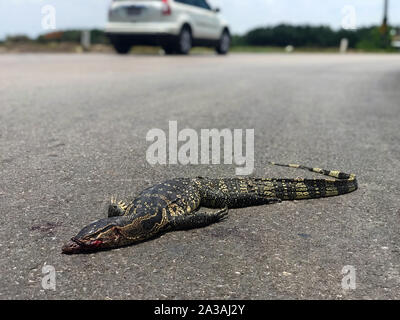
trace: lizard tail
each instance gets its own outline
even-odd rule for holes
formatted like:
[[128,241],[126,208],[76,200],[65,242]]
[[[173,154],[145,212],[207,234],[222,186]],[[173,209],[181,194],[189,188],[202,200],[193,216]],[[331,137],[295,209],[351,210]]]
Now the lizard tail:
[[[276,182],[278,186],[278,191],[283,192],[282,200],[300,199],[305,199],[335,196],[355,191],[358,187],[358,183],[355,175],[346,173],[339,171],[323,170],[325,169],[307,167],[302,165],[294,164],[279,164],[272,162],[271,164],[285,167],[302,169],[317,173],[334,178],[336,179],[295,179],[292,181],[284,179]],[[293,181],[295,181],[295,185],[292,186]]]
[[312,168],[297,164],[280,164],[273,162],[270,163],[273,165],[280,166],[284,167],[297,168],[306,170],[335,178],[341,180],[356,181],[356,178],[355,174],[350,174],[339,171],[333,170],[326,170],[319,168]]

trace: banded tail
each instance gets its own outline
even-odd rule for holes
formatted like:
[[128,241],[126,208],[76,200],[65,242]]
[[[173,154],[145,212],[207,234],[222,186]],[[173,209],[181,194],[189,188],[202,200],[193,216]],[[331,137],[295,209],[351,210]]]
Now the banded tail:
[[326,170],[319,168],[312,168],[297,164],[279,164],[271,161],[271,165],[307,170],[316,173],[331,177],[336,179],[274,179],[275,183],[275,191],[278,197],[284,200],[306,199],[326,197],[341,195],[355,191],[358,187],[356,176],[354,174],[350,174],[334,170]]
[[307,167],[302,165],[296,164],[280,164],[273,162],[271,162],[272,165],[285,167],[294,168],[298,169],[296,168],[307,170],[312,172],[317,173],[336,178],[342,180],[356,181],[356,176],[353,174],[348,174],[343,172],[332,170],[323,170],[325,169]]

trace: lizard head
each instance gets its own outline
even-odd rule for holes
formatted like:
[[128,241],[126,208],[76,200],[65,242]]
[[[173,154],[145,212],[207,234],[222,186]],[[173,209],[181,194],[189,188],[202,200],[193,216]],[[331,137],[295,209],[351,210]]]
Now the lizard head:
[[121,217],[109,218],[101,219],[90,224],[85,227],[74,237],[62,247],[62,253],[67,254],[87,253],[107,249],[123,246],[122,242],[123,238],[120,231],[121,221]]

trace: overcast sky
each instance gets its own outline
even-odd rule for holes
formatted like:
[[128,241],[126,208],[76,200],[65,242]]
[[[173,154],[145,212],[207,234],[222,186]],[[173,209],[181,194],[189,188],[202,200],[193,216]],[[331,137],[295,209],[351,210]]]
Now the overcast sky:
[[[316,25],[320,24],[329,25],[334,28],[340,28],[344,17],[343,8],[349,5],[353,5],[356,13],[356,27],[381,23],[383,15],[383,0],[245,0],[209,0],[210,3],[221,8],[223,16],[230,22],[233,33],[243,33],[256,26],[274,25],[283,22],[294,24],[311,24]],[[0,40],[7,35],[24,34],[34,37],[47,31],[42,28],[42,21],[43,15],[41,11],[44,5],[53,5],[56,10],[56,29],[87,28],[102,28],[106,21],[108,7],[111,0],[0,0]],[[390,0],[389,22],[400,26],[400,0]]]

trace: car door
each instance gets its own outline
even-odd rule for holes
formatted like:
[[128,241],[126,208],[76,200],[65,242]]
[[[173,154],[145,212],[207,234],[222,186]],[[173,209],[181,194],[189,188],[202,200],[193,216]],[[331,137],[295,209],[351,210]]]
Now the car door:
[[176,8],[179,8],[180,12],[188,16],[189,20],[188,22],[191,24],[193,37],[197,39],[205,38],[207,35],[207,31],[204,22],[203,13],[201,8],[196,5],[195,0],[174,0]]
[[178,8],[184,12],[190,17],[190,21],[192,28],[193,37],[197,39],[215,39],[219,37],[218,26],[219,22],[218,18],[208,5],[204,0],[174,0]]
[[194,5],[199,9],[198,13],[202,28],[203,37],[206,39],[219,39],[221,31],[220,28],[220,24],[219,19],[215,11],[212,10],[212,9],[206,1],[207,0],[192,0]]

